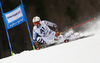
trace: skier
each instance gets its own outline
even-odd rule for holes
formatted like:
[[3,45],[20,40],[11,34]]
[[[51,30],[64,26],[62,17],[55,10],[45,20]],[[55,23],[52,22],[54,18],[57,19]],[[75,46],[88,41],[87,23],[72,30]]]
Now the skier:
[[[32,21],[34,25],[33,30],[33,40],[35,41],[36,49],[41,49],[39,48],[40,44],[41,43],[45,43],[49,45],[52,41],[52,40],[61,38],[62,37],[64,36],[60,35],[60,34],[57,28],[57,25],[54,23],[44,20],[41,21],[40,17],[36,16],[35,16]],[[51,30],[48,26],[50,26],[56,29],[54,30],[56,31]],[[37,37],[37,33],[38,35],[41,37]]]

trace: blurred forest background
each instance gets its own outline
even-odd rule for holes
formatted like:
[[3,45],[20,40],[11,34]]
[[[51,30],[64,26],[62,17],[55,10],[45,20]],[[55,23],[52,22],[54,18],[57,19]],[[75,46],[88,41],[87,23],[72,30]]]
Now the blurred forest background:
[[[65,30],[63,29],[65,28],[69,28],[74,25],[79,24],[92,18],[99,16],[100,12],[100,0],[23,0],[23,2],[25,10],[29,25],[31,32],[32,34],[32,26],[33,28],[32,18],[35,16],[40,16],[41,20],[48,20],[57,24],[59,28],[61,28],[60,32],[61,31]],[[10,37],[12,48],[14,53],[19,53],[25,50],[32,50],[32,46],[28,32],[27,25],[26,27],[26,22],[23,23],[13,28],[8,30]],[[11,55],[10,52],[10,50],[7,37],[4,23],[1,12],[0,14],[0,58],[3,58]],[[1,0],[3,8],[4,13],[12,10],[17,7],[17,6],[22,3],[20,3],[20,0]]]

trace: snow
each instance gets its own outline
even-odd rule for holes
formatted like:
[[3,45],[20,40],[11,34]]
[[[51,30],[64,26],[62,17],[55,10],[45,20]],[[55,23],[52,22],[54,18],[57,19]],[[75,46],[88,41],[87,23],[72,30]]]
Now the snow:
[[100,37],[99,39],[100,35],[100,31],[99,33],[97,33],[93,36],[87,38],[81,39],[67,43],[65,43],[58,45],[54,46],[39,50],[31,50],[25,51],[19,54],[14,54],[16,55],[11,56],[1,59],[0,58],[0,63],[100,63]]
[[[31,50],[23,51],[23,52],[19,54],[15,54],[12,56],[7,57],[2,59],[0,59],[0,63],[100,63],[100,37],[99,39],[100,35],[100,31],[99,32],[96,31],[98,30],[100,30],[100,23],[100,19],[97,20],[99,21],[95,21],[95,25],[93,24],[95,26],[91,26],[92,24],[91,25],[89,24],[91,27],[86,29],[88,29],[88,32],[85,32],[81,35],[83,35],[87,36],[85,35],[95,34],[95,35],[90,37],[77,40],[67,43],[62,43],[64,44],[57,45],[43,49],[39,50]],[[94,32],[98,32],[97,33],[96,33]],[[66,35],[68,35],[67,33]],[[70,33],[71,35],[71,32]]]

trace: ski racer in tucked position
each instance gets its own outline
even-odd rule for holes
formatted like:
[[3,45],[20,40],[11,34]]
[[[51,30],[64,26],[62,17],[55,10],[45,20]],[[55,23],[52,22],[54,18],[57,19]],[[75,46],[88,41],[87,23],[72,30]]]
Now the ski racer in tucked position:
[[[32,21],[34,25],[33,30],[33,40],[35,41],[36,49],[41,49],[38,47],[42,45],[39,44],[44,43],[48,45],[55,39],[58,39],[64,36],[60,35],[59,30],[58,32],[57,25],[56,24],[45,20],[41,21],[40,17],[36,16],[35,16]],[[48,26],[50,26],[56,29],[54,30],[56,31],[51,30]],[[41,37],[37,37],[37,33],[38,35]]]

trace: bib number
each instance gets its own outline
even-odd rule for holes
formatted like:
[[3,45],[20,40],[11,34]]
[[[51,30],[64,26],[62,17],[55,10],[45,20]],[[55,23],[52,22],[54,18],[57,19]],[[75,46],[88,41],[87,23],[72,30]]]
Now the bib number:
[[45,34],[45,28],[43,26],[40,30],[41,35],[42,34]]

